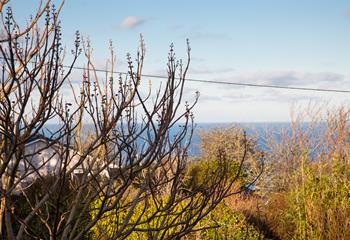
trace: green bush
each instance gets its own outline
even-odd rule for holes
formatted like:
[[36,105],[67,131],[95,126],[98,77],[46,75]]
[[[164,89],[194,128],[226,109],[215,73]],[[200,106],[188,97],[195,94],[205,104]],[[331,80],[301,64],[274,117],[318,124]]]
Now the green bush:
[[[186,200],[180,201],[179,204],[174,205],[169,209],[168,201],[172,200],[168,197],[164,196],[156,201],[151,197],[139,201],[132,210],[129,203],[132,204],[133,200],[132,198],[119,200],[123,202],[123,206],[119,205],[115,206],[112,210],[107,212],[100,218],[95,226],[91,229],[90,233],[91,239],[111,239],[119,231],[126,233],[126,234],[123,238],[135,240],[152,239],[157,239],[161,236],[166,239],[173,234],[181,229],[183,225],[172,225],[175,223],[185,222],[189,224],[193,223],[194,219],[188,219],[189,213],[188,215],[186,209],[188,201]],[[102,198],[98,198],[91,206],[91,218],[94,218],[98,213],[98,209],[101,205]],[[130,217],[127,228],[122,227],[124,221],[129,215]],[[107,201],[107,206],[111,206],[114,199],[112,198]],[[169,227],[162,230],[155,230],[161,228],[162,224]],[[132,229],[130,234],[127,233],[130,229]]]
[[185,186],[190,189],[200,190],[204,187],[213,183],[216,179],[224,174],[227,174],[229,180],[235,180],[235,187],[240,187],[250,183],[258,176],[261,170],[261,164],[263,160],[263,152],[257,148],[256,140],[251,136],[246,136],[243,130],[235,125],[228,128],[217,128],[207,131],[203,131],[200,133],[201,143],[201,154],[196,160],[189,164],[186,175]]
[[[236,213],[228,206],[223,202],[222,202],[195,226],[195,229],[205,229],[192,233],[185,237],[187,239],[194,239],[198,238],[202,239],[263,239],[258,230],[251,225],[247,223],[243,215]],[[90,235],[91,239],[110,239],[118,230],[118,226],[120,226],[127,215],[127,212],[120,210],[113,210],[105,214],[91,230]],[[130,221],[132,223],[141,222],[151,217],[156,212],[156,208],[154,204],[148,205],[145,212],[143,212],[144,206],[141,204],[136,207],[133,215]],[[150,229],[155,228],[166,218],[171,220],[171,214],[167,215],[163,213],[157,213],[151,222],[137,225],[137,229]],[[152,230],[145,232],[135,230],[125,239],[136,240],[154,238],[155,234]],[[172,227],[165,232],[161,231],[156,233],[160,235],[164,234],[165,238],[169,237],[175,231],[177,227]],[[185,204],[183,204],[172,210],[178,212],[182,211]],[[94,208],[98,207],[100,200],[97,200],[94,204]],[[91,216],[94,217],[97,211],[92,211]]]
[[256,228],[248,223],[247,222],[242,214],[236,213],[228,206],[223,202],[222,202],[211,212],[204,218],[199,222],[196,228],[208,228],[197,233],[193,233],[187,238],[192,240],[198,238],[202,240],[208,240],[215,239],[219,240],[224,239],[252,239],[250,240],[259,239],[264,239],[264,235],[263,237]]
[[[182,192],[185,196],[188,193],[198,195],[191,201],[195,202],[205,195],[208,189],[213,189],[213,187],[224,176],[226,179],[225,183],[230,184],[233,180],[232,192],[236,191],[254,178],[259,170],[257,166],[259,165],[257,160],[261,153],[257,149],[255,142],[251,139],[246,139],[243,131],[235,126],[228,129],[215,129],[201,134],[202,142],[202,154],[198,160],[192,162],[188,165],[182,180]],[[126,203],[131,203],[133,198],[119,200],[124,206],[118,205],[104,215],[91,230],[91,237],[94,239],[109,239],[116,234],[120,230],[124,220],[127,216],[131,216],[129,222],[130,228],[134,228],[126,239],[157,239],[161,236],[168,238],[181,229],[181,224],[169,228],[165,230],[157,230],[162,222],[168,224],[174,220],[174,223],[181,223],[194,224],[196,220],[192,212],[196,209],[186,208],[189,200],[185,198],[172,209],[166,209],[167,202],[171,199],[166,193],[164,196],[157,196],[157,207],[152,198],[138,202],[132,212],[129,212],[130,208]],[[237,213],[222,201],[219,205],[195,225],[195,229],[205,229],[190,234],[185,238],[194,239],[199,235],[200,239],[261,239],[258,230],[247,222],[243,214]],[[103,198],[98,198],[91,206],[91,217],[94,218],[98,212],[99,207]],[[112,202],[114,198],[111,198],[107,204],[108,207]],[[135,193],[139,186],[135,185]],[[245,155],[244,164],[241,163]],[[128,226],[123,231],[128,231]]]
[[187,171],[184,183],[184,188],[199,191],[203,190],[212,184],[214,184],[214,182],[225,170],[228,176],[231,180],[238,175],[236,182],[237,185],[242,184],[245,175],[243,171],[239,167],[239,163],[232,161],[228,161],[224,163],[220,163],[216,160],[203,160],[201,161],[197,161],[190,164]]
[[286,221],[292,223],[295,229],[293,235],[293,239],[350,239],[350,168],[349,164],[336,160],[330,163],[309,164],[305,166],[302,166],[298,179],[299,184],[296,185],[289,194],[288,214],[286,216]]

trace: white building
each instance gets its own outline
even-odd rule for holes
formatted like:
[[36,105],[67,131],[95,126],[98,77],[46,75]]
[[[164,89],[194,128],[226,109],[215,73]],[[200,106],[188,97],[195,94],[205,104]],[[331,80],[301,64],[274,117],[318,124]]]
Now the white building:
[[26,142],[25,146],[24,155],[19,164],[17,176],[21,181],[26,182],[31,181],[40,176],[57,175],[63,171],[72,174],[78,174],[83,172],[88,158],[82,159],[81,154],[77,151],[70,147],[66,147],[63,145],[53,141],[41,135],[38,135],[34,138],[33,138]]

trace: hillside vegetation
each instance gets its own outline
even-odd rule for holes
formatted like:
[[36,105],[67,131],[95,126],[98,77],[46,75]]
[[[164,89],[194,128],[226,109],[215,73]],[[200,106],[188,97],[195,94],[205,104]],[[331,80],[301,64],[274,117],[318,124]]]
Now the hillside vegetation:
[[[323,115],[314,111],[301,113],[291,124],[291,129],[286,129],[274,134],[280,134],[277,141],[275,136],[268,139],[269,150],[265,152],[265,165],[264,172],[258,182],[254,193],[247,198],[233,196],[225,201],[231,209],[244,215],[247,222],[252,225],[266,237],[274,239],[350,239],[350,160],[349,156],[350,144],[349,109],[342,108]],[[304,120],[309,120],[306,124]]]

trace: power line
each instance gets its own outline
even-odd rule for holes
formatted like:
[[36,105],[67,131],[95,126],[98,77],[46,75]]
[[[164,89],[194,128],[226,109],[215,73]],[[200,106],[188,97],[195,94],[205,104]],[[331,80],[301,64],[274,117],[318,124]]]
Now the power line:
[[[350,93],[350,90],[333,89],[315,88],[302,87],[284,86],[279,85],[261,84],[248,83],[232,82],[219,81],[215,80],[200,79],[190,78],[186,78],[185,80],[190,82],[194,82],[210,84],[220,84],[222,85],[241,86],[247,87],[264,88],[282,89],[291,90],[310,91],[319,92],[323,92],[344,93]],[[104,72],[104,73],[108,72],[116,74],[121,74],[125,75],[129,74],[127,72],[113,71],[113,72],[101,69],[95,69],[97,68],[93,69],[97,72]],[[156,78],[163,79],[168,79],[168,77],[166,76],[159,75],[145,74],[141,74],[141,76],[146,77]],[[73,66],[73,67],[66,65],[61,66],[65,68],[70,68],[78,70],[85,70],[87,69],[83,67]],[[0,57],[0,59],[5,59],[2,57]]]
[[[292,90],[311,91],[324,92],[343,93],[350,93],[350,90],[333,89],[315,88],[302,87],[284,86],[277,85],[261,84],[248,83],[232,82],[219,81],[215,80],[197,79],[191,78],[187,78],[184,80],[191,82],[207,83],[212,84],[232,85],[237,86],[253,87],[260,88],[266,88],[283,89]],[[159,75],[145,74],[141,74],[141,76],[146,77],[156,78],[163,79],[168,79],[168,77],[166,76]],[[113,72],[101,69],[93,69],[97,72],[111,72],[111,73],[127,75],[128,74],[127,72],[113,71]],[[86,68],[80,67],[73,67],[73,69],[82,70],[86,70]],[[68,66],[64,66],[62,67],[69,68],[69,66]]]

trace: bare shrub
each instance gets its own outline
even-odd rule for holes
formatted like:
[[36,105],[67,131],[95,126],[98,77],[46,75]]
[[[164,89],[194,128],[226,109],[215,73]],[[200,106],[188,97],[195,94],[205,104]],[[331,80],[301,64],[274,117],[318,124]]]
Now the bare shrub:
[[[0,9],[3,17],[2,31],[5,35],[0,42],[1,71],[0,82],[0,172],[1,182],[0,235],[13,239],[43,238],[48,239],[80,239],[94,236],[110,239],[125,238],[136,235],[153,239],[177,239],[202,228],[197,224],[206,216],[225,198],[233,193],[231,187],[237,179],[230,176],[227,166],[232,162],[231,155],[221,151],[216,154],[217,168],[212,171],[214,178],[200,189],[186,188],[185,179],[188,157],[188,148],[192,137],[194,124],[192,110],[200,95],[195,95],[192,103],[183,102],[183,94],[190,61],[190,48],[187,44],[187,61],[177,60],[172,45],[169,52],[167,62],[168,79],[156,90],[150,86],[145,91],[142,73],[145,59],[145,46],[142,37],[135,61],[131,55],[127,56],[128,74],[115,74],[116,55],[110,43],[110,58],[104,75],[99,74],[94,65],[91,43],[82,41],[78,31],[72,51],[72,61],[68,66],[64,60],[59,13],[61,7],[57,10],[46,1],[32,22],[23,29],[18,25],[10,8],[3,10],[8,1],[1,1]],[[75,88],[68,78],[78,57],[83,54],[86,62],[82,77],[78,80],[80,88]],[[246,152],[247,141],[242,138],[242,150]],[[26,206],[20,214],[15,208],[21,205]],[[238,161],[243,163],[247,155],[243,154]],[[87,128],[90,134],[87,138],[83,131]],[[242,164],[236,169],[239,177]],[[49,125],[53,122],[57,123],[55,127]],[[180,125],[175,134],[173,129]]]

